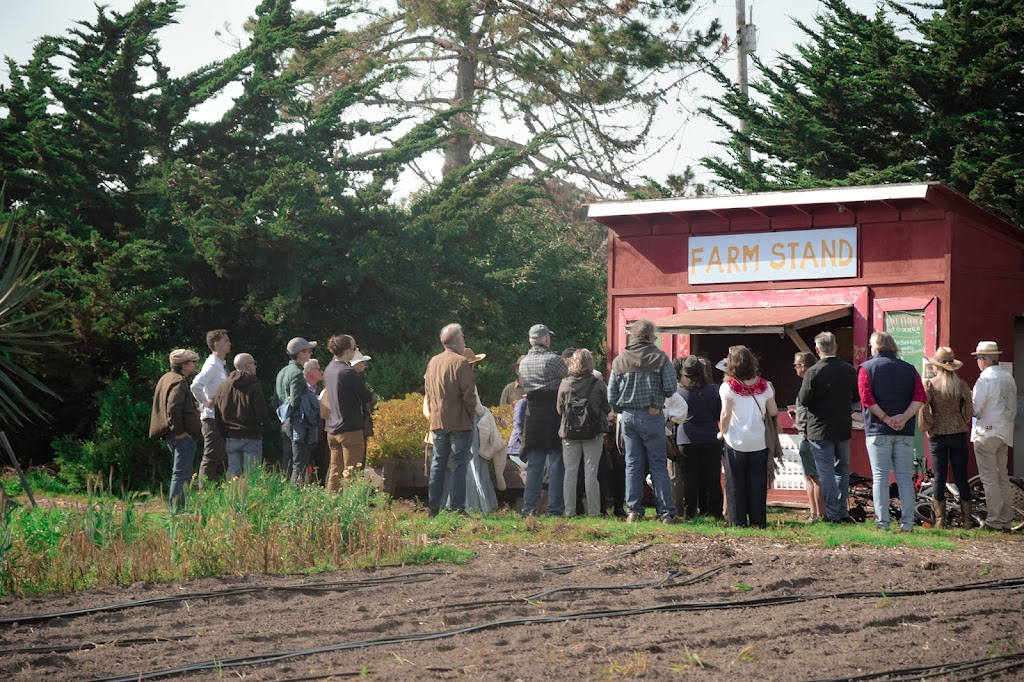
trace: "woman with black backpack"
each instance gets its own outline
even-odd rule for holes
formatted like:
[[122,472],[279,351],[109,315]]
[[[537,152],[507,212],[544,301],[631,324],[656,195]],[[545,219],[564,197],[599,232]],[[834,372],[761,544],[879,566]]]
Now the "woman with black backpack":
[[600,512],[600,491],[597,475],[603,448],[604,424],[611,409],[608,402],[606,384],[594,374],[595,364],[592,353],[586,349],[579,349],[567,360],[568,376],[561,381],[557,396],[557,411],[561,418],[559,436],[562,440],[565,472],[563,491],[565,516],[573,516],[576,508],[576,485],[581,458],[583,458],[587,516],[598,516]]

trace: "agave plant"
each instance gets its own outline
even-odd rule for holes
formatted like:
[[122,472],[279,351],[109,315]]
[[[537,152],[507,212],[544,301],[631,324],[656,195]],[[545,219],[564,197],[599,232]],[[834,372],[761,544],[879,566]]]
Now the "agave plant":
[[13,215],[9,215],[3,227],[3,235],[0,241],[0,422],[21,427],[25,422],[48,418],[32,397],[23,391],[23,386],[56,398],[54,393],[25,368],[24,359],[39,355],[44,347],[61,344],[47,322],[56,308],[57,304],[38,307],[34,304],[47,285],[49,279],[35,267],[38,249],[30,248],[21,235],[16,235]]

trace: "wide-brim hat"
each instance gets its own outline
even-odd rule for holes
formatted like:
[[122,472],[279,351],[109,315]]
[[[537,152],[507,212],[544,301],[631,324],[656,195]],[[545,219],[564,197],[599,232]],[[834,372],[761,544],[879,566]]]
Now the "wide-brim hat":
[[684,359],[681,366],[681,373],[686,376],[693,377],[703,376],[704,370],[703,364],[698,357],[691,355]]
[[727,363],[727,358],[723,358],[715,364],[715,369],[716,369],[724,373],[726,371]]
[[372,356],[365,355],[357,348],[349,362],[352,367],[361,362],[365,362],[370,360]]
[[471,350],[473,349],[466,347],[463,354],[470,364],[474,364],[481,361],[486,358],[486,354],[476,354]]
[[976,351],[971,353],[971,356],[997,354],[1002,354],[996,342],[992,341],[980,341],[977,346]]
[[933,356],[927,360],[931,365],[941,367],[950,371],[955,371],[963,366],[963,362],[955,359],[955,355],[953,349],[949,347],[939,347]]

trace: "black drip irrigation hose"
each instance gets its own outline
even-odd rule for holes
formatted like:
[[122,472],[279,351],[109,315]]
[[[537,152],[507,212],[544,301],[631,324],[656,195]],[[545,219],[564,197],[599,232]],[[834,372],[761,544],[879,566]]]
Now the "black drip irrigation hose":
[[91,650],[100,648],[132,646],[159,643],[184,641],[193,637],[192,635],[174,635],[170,636],[160,636],[137,639],[119,639],[102,642],[94,642],[66,645],[29,647],[16,649],[0,650],[0,656],[15,654],[52,654]]
[[[987,679],[994,673],[1001,672],[1024,666],[1024,653],[1017,653],[970,661],[965,661],[869,673],[860,675],[807,681],[808,682],[854,682],[883,679],[893,682],[910,682],[939,676],[971,671],[976,673],[965,678],[959,678],[959,682],[967,682],[968,680]],[[1008,663],[995,669],[978,671],[1000,663]]]
[[673,570],[660,580],[618,585],[580,586],[566,586],[554,588],[522,598],[529,602],[561,592],[570,592],[643,589],[649,587],[681,587],[691,585],[714,576],[726,569],[752,565],[752,561],[746,560],[723,565],[705,572],[699,575],[680,582],[674,581],[685,574],[677,570]]
[[[658,580],[624,585],[580,586],[569,586],[557,588],[521,598],[468,602],[432,606],[383,616],[391,619],[443,609],[449,611],[463,611],[490,606],[502,606],[534,602],[545,596],[560,592],[605,590],[614,591],[638,589],[649,587],[657,588],[689,586],[706,580],[720,573],[726,569],[752,565],[752,561],[746,560],[722,565],[682,581],[675,580],[683,574],[675,570],[669,572],[666,577]],[[158,641],[179,641],[190,636],[170,637],[159,639],[154,638],[139,640],[118,640],[102,643],[89,643],[52,647],[35,647],[0,651],[0,655],[19,653],[60,653],[97,648],[101,646],[124,646],[137,643],[142,644]]]
[[595,611],[494,621],[450,630],[350,642],[294,651],[250,656],[189,664],[174,668],[143,672],[125,676],[98,679],[91,682],[130,682],[168,677],[198,671],[268,664],[306,656],[375,647],[444,639],[470,633],[513,626],[636,616],[660,612],[706,611],[784,605],[826,599],[857,599],[875,597],[902,597],[931,595],[987,589],[1024,589],[1024,577],[936,588],[882,592],[858,592],[765,598],[720,602],[703,602],[650,606],[627,609]]
[[307,583],[296,585],[247,587],[149,598],[140,600],[60,612],[0,618],[0,626],[22,623],[36,623],[58,618],[69,618],[99,613],[120,611],[139,607],[190,600],[202,600],[257,593],[266,593],[278,591],[306,592],[327,591],[345,591],[394,584],[408,584],[429,581],[447,572],[421,572],[348,581]]
[[559,566],[543,567],[544,571],[560,574],[567,574],[579,568],[593,566],[605,562],[634,555],[652,546],[652,544],[645,544],[636,548],[620,552],[601,558],[577,564],[571,564]]
[[681,577],[681,573],[674,570],[669,572],[666,577],[656,581],[619,585],[583,586],[568,586],[556,588],[521,598],[464,602],[436,605],[385,615],[388,619],[436,611],[440,609],[464,611],[492,606],[512,605],[533,602],[545,596],[561,592],[606,590],[610,591],[640,589],[647,587],[684,587],[706,580],[728,568],[753,565],[749,559],[720,566],[683,581],[676,582],[674,578]]

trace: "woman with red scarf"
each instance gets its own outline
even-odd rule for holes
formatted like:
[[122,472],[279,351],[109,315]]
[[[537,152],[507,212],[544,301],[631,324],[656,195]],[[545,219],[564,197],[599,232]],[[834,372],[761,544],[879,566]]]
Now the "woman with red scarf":
[[764,415],[776,416],[778,412],[773,385],[758,374],[758,360],[746,346],[730,346],[726,367],[726,378],[719,389],[722,402],[720,435],[725,441],[724,467],[728,517],[731,525],[766,527],[767,474],[768,454],[765,436]]

